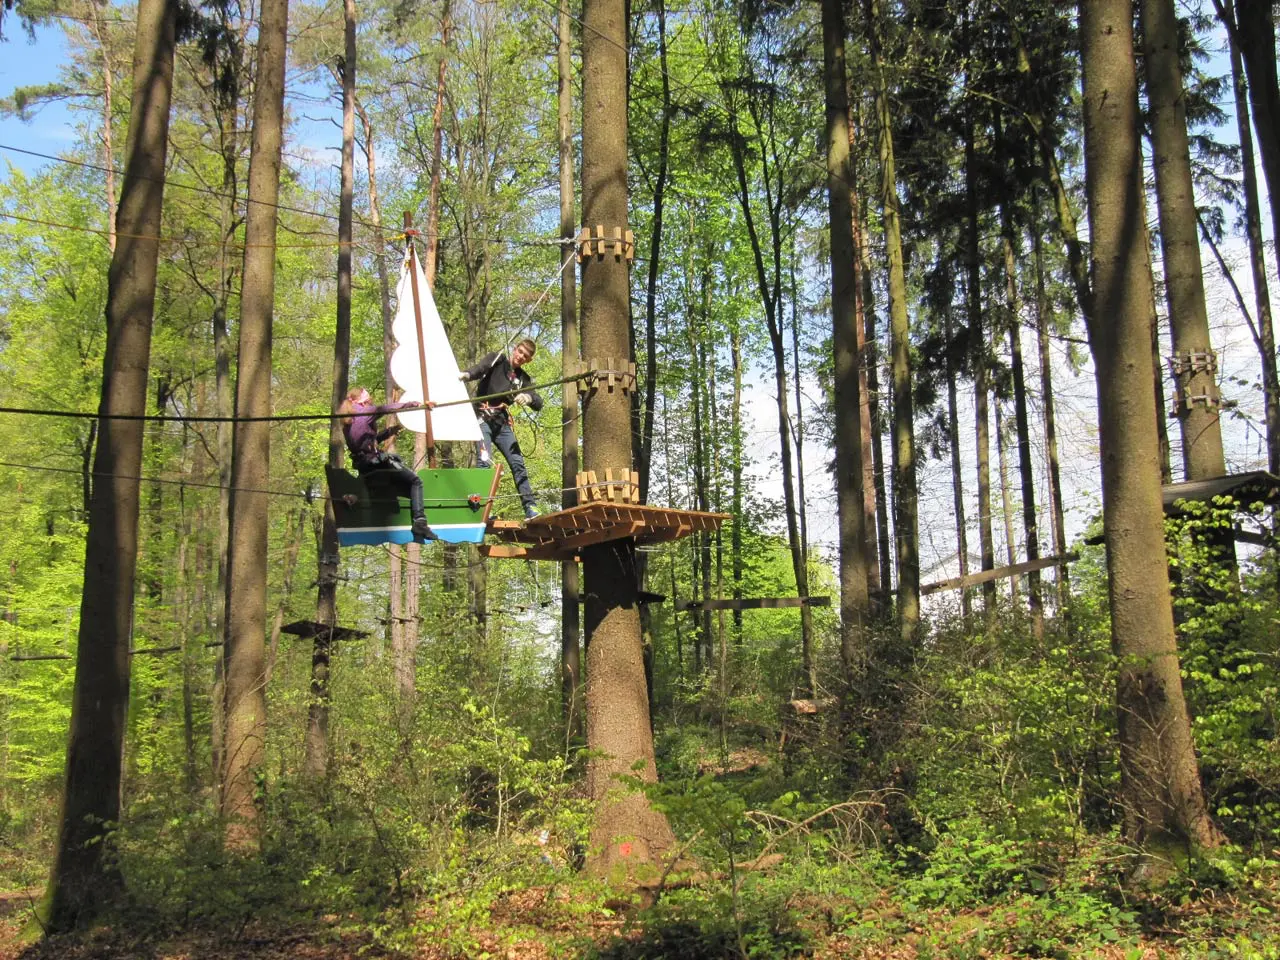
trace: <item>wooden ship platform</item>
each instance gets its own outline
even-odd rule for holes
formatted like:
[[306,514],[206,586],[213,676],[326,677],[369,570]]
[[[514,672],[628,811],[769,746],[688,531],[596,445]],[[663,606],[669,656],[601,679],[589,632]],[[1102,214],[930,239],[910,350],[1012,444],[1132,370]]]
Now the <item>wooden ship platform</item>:
[[693,511],[638,503],[638,482],[634,471],[623,471],[623,479],[614,479],[610,470],[601,483],[592,472],[579,474],[577,488],[578,505],[523,521],[490,519],[485,532],[503,542],[478,546],[481,554],[489,557],[534,560],[579,561],[582,548],[614,540],[633,538],[638,546],[675,541],[694,533],[717,530],[729,514]]

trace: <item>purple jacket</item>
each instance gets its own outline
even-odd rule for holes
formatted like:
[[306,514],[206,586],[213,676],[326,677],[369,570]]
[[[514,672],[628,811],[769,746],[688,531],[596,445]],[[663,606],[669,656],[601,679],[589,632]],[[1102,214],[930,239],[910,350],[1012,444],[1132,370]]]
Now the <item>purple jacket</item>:
[[405,402],[375,406],[371,404],[352,404],[353,419],[350,424],[344,425],[343,431],[352,460],[356,464],[376,462],[379,456],[378,443],[379,437],[376,422],[381,416],[402,410],[416,408],[420,405],[415,402]]

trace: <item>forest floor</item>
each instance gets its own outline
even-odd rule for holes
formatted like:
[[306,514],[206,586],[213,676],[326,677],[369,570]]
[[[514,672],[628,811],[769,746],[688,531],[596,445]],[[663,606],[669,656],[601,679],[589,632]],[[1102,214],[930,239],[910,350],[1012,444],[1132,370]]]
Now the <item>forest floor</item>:
[[454,911],[458,904],[419,908],[410,925],[394,937],[376,935],[377,927],[352,916],[321,915],[293,925],[254,920],[239,927],[164,934],[107,925],[82,935],[41,939],[32,917],[37,889],[0,895],[0,960],[336,960],[377,957],[381,960],[550,960],[581,957],[599,960],[707,960],[736,957],[811,957],[817,960],[920,960],[938,958],[1089,957],[1110,960],[1180,960],[1184,958],[1267,960],[1280,957],[1280,919],[1263,901],[1278,903],[1272,892],[1245,900],[1211,897],[1178,906],[1133,903],[1130,910],[1092,914],[1066,901],[1050,906],[1025,898],[965,909],[918,909],[894,901],[887,892],[873,902],[796,890],[764,912],[743,907],[713,916],[708,900],[680,902],[692,892],[673,893],[658,909],[614,911],[601,902],[586,903],[570,883],[554,887],[526,887],[507,891],[479,910]]

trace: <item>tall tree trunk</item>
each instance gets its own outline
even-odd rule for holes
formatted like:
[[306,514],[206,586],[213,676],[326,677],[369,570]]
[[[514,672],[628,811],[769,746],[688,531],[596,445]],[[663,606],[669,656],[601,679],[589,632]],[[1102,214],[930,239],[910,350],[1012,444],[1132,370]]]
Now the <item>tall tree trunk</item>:
[[1278,79],[1273,0],[1236,0],[1233,12],[1229,0],[1214,0],[1215,6],[1243,60],[1248,82],[1248,92],[1271,210],[1274,238],[1280,238],[1280,83]]
[[[741,599],[744,569],[743,556],[742,518],[743,500],[743,451],[741,414],[743,391],[743,365],[741,329],[737,318],[731,319],[730,339],[731,359],[733,373],[733,388],[731,412],[732,489],[731,494],[731,557],[732,595],[734,599]],[[741,608],[733,611],[734,644],[741,644],[743,639],[743,620]],[[668,472],[671,467],[668,459]]]
[[[412,720],[416,698],[416,660],[421,628],[422,545],[415,540],[406,546],[403,585],[403,620],[399,646],[393,649],[394,670],[401,731],[406,732]],[[436,72],[436,87],[432,118],[432,151],[424,249],[422,263],[427,285],[434,290],[437,269],[439,238],[439,216],[443,138],[443,113],[446,96],[446,78],[452,28],[452,1],[445,0],[441,16],[441,50]],[[429,461],[425,434],[417,432],[414,436],[414,456],[413,469],[417,470]]]
[[114,253],[117,241],[117,205],[115,191],[115,163],[113,145],[114,95],[114,69],[109,48],[104,37],[102,11],[107,5],[105,0],[91,0],[90,5],[92,16],[91,26],[102,56],[103,82],[102,125],[100,134],[103,150],[103,164],[105,176],[105,198],[107,206],[107,233],[109,250]]
[[[351,316],[355,118],[356,26],[355,0],[344,0],[344,53],[335,70],[341,81],[343,109],[337,268],[337,304],[331,394],[331,412],[337,413],[346,395],[349,373]],[[317,781],[327,776],[329,755],[328,733],[330,700],[329,679],[333,632],[337,625],[336,599],[339,543],[332,501],[325,499],[318,578],[317,621],[321,626],[314,638],[305,743],[304,774]],[[328,463],[334,469],[344,468],[345,446],[341,420],[331,420]]]
[[[230,418],[234,413],[234,389],[231,377],[231,361],[228,331],[228,307],[233,294],[235,269],[230,247],[234,241],[237,221],[239,143],[239,114],[237,103],[218,103],[219,114],[230,113],[220,125],[222,176],[222,187],[219,212],[218,289],[212,320],[215,373],[215,409],[217,417]],[[217,570],[214,636],[225,638],[227,628],[225,603],[230,544],[229,537],[234,425],[221,420],[216,426],[216,442],[219,488],[217,523]],[[219,782],[223,771],[225,732],[225,655],[215,657],[213,688],[211,692],[211,737],[212,771],[215,782]]]
[[[94,479],[89,516],[65,779],[54,863],[47,895],[47,931],[65,931],[88,921],[122,888],[112,852],[114,831],[119,820],[124,736],[128,708],[139,507],[139,485],[144,433],[142,420],[102,419],[94,463]],[[145,414],[161,218],[175,42],[176,6],[155,0],[142,0],[138,6],[133,76],[134,93],[118,222],[120,237],[110,263],[106,312],[107,336],[99,412],[104,418]]]
[[[639,619],[634,539],[627,538],[585,548],[587,663],[586,693],[589,795],[597,804],[591,831],[589,867],[596,873],[613,879],[650,869],[675,842],[665,815],[652,809],[641,792],[619,792],[616,776],[629,774],[651,782],[657,779]],[[627,221],[626,163],[627,157],[626,18],[624,0],[585,0],[583,19],[583,93],[582,169],[583,223],[625,229]],[[582,353],[587,359],[627,356],[629,345],[629,281],[626,260],[609,256],[584,261],[582,279]],[[602,476],[605,469],[631,468],[630,401],[625,392],[590,392],[584,404],[584,459],[586,468]]]
[[[1001,402],[997,396],[995,403],[995,416],[999,482],[1006,549],[1006,563],[1011,566],[1017,562],[1017,543],[1014,525],[1014,510],[1012,501],[1006,452],[1007,440],[1007,420],[1003,415]],[[1007,578],[1010,590],[1010,598],[1016,605],[1020,592],[1020,576],[1014,575]]]
[[[834,387],[836,465],[835,478],[840,547],[839,573],[841,596],[841,658],[847,684],[864,668],[867,656],[866,626],[869,604],[863,428],[865,406],[862,372],[857,253],[854,238],[853,170],[850,161],[850,136],[844,19],[840,0],[822,0],[822,12],[827,148],[828,224],[830,235]],[[797,354],[797,412],[799,416],[799,358]]]
[[653,216],[646,287],[645,314],[646,336],[645,385],[644,404],[638,450],[641,502],[648,502],[657,377],[656,324],[657,295],[663,227],[664,202],[669,170],[668,144],[673,110],[670,89],[670,80],[667,67],[666,0],[657,0],[658,51],[662,98],[662,111],[659,131],[658,164],[653,197]]
[[[225,658],[226,737],[221,799],[226,845],[233,850],[252,850],[259,844],[257,782],[264,761],[266,732],[264,675],[269,496],[264,492],[269,482],[270,430],[269,422],[237,422],[233,440],[232,492]],[[268,417],[271,412],[271,355],[276,229],[284,113],[283,109],[288,9],[287,0],[261,0],[243,270],[236,398],[236,417]]]
[[[1066,549],[1065,521],[1056,430],[1056,413],[1053,388],[1049,330],[1051,308],[1046,294],[1041,233],[1038,222],[1033,232],[1035,265],[1037,333],[1044,428],[1044,440],[1049,478],[1049,510],[1052,520],[1053,551],[1056,556],[1062,556]],[[1056,569],[1059,616],[1069,616],[1070,591],[1068,567],[1064,564]]]
[[[1261,224],[1261,212],[1247,85],[1241,53],[1234,32],[1228,30],[1238,136],[1241,149],[1241,161],[1245,203],[1245,220],[1250,252],[1251,275],[1254,292],[1257,321],[1257,335],[1264,392],[1265,421],[1267,426],[1268,468],[1271,473],[1280,475],[1280,376],[1277,372],[1276,350]],[[1234,19],[1233,0],[1223,0],[1225,19]]]
[[[760,294],[763,301],[773,360],[780,454],[789,548],[797,593],[802,596],[808,596],[807,566],[800,541],[789,425],[790,421],[784,343],[778,314],[781,307],[781,237],[780,210],[772,204],[770,208],[771,251],[773,256],[773,281],[765,265],[763,248],[750,202],[751,195],[747,177],[745,148],[739,137],[733,137],[731,147],[739,190],[739,201],[750,240]],[[802,609],[801,627],[802,667],[806,689],[812,691],[816,680],[813,666],[811,620],[803,615],[806,607]]]
[[[877,506],[873,444],[873,433],[877,430],[870,391],[872,367],[876,353],[874,339],[874,318],[870,312],[871,297],[864,292],[870,287],[871,273],[866,267],[869,259],[863,232],[861,203],[854,184],[849,192],[853,209],[852,222],[854,303],[858,364],[858,378],[860,421],[865,553],[865,563],[868,586],[868,612],[871,617],[879,616],[878,606],[882,605],[886,585],[882,583],[880,567],[877,561]],[[849,176],[856,178],[851,159]],[[854,136],[850,122],[851,155]]]
[[[944,314],[946,350],[946,371],[948,395],[948,427],[951,457],[953,504],[957,538],[958,575],[963,578],[969,574],[968,537],[964,503],[962,464],[961,458],[957,386],[958,373],[954,360],[952,312],[948,303]],[[962,618],[967,621],[972,615],[971,593],[968,588],[962,586],[960,593]]]
[[[695,380],[693,387],[696,392],[702,394],[701,418],[708,418],[707,428],[695,430],[699,447],[698,458],[700,466],[696,491],[698,509],[704,512],[710,512],[711,464],[714,435],[710,429],[711,407],[705,380]],[[701,531],[697,537],[700,557],[699,566],[702,582],[702,599],[707,600],[712,598],[712,547],[710,531]],[[701,611],[701,632],[706,668],[710,670],[714,659],[713,651],[712,612],[708,607]],[[700,337],[695,353],[695,368],[705,373],[709,372],[708,354],[705,335]],[[703,273],[703,325],[705,331],[710,282],[709,269]]]
[[[1015,406],[1014,411],[1020,478],[1023,527],[1026,557],[1029,562],[1038,560],[1040,555],[1033,465],[1032,460],[1026,384],[1021,339],[1021,320],[1022,304],[1017,285],[1016,258],[1012,217],[1002,204],[1003,239],[1008,317],[1008,330]],[[1027,576],[1029,609],[1034,637],[1039,641],[1043,639],[1044,629],[1041,576],[1038,570],[1031,570]]]
[[[562,605],[561,648],[562,708],[568,741],[580,739],[582,734],[580,612],[580,570],[577,561],[566,561],[561,564]],[[562,240],[571,240],[575,237],[573,169],[571,18],[568,0],[560,0],[558,16],[558,111],[560,234]],[[569,508],[577,505],[575,490],[579,464],[578,441],[578,383],[565,383],[562,392],[562,507]],[[579,362],[576,281],[574,269],[563,265],[575,256],[573,248],[566,243],[562,248],[561,303],[562,374],[568,376],[577,372]]]
[[[707,468],[705,462],[706,443],[703,433],[705,412],[703,408],[700,378],[705,375],[701,345],[703,335],[697,325],[709,293],[707,289],[709,268],[704,268],[701,275],[702,294],[697,305],[692,300],[691,283],[686,282],[690,297],[686,301],[686,340],[689,352],[689,380],[692,456],[691,460],[693,504],[695,509],[705,512],[709,509],[707,498]],[[704,534],[697,534],[691,540],[693,552],[694,589],[700,590],[699,601],[709,601],[710,573],[707,564],[709,544]],[[694,641],[696,670],[699,674],[711,666],[710,658],[704,656],[710,647],[710,610],[704,610],[693,615],[697,629]],[[691,253],[686,265],[687,277],[693,268]]]
[[1187,126],[1183,81],[1178,48],[1179,27],[1173,0],[1140,0],[1157,201],[1167,300],[1172,331],[1178,418],[1181,430],[1185,478],[1193,481],[1226,473],[1220,422],[1220,397],[1215,376],[1217,365],[1209,334]]
[[901,640],[909,650],[914,646],[919,620],[919,575],[918,512],[913,422],[913,408],[909,321],[906,300],[907,293],[902,245],[892,126],[884,60],[879,38],[880,0],[867,0],[875,78],[881,176],[881,200],[888,268],[888,286],[891,327],[891,366],[894,404],[893,413],[895,538],[898,582],[898,620]]
[[[990,462],[989,405],[990,389],[981,292],[981,257],[974,121],[970,117],[966,122],[964,143],[966,190],[966,304],[974,372],[978,515],[982,570],[994,569],[995,552],[992,522]],[[995,613],[996,581],[990,580],[982,584],[984,615],[989,623]],[[964,30],[967,37],[968,23],[966,18]]]
[[1179,670],[1166,561],[1151,379],[1149,335],[1153,315],[1142,198],[1140,138],[1130,3],[1126,0],[1085,0],[1080,5],[1086,174],[1094,299],[1085,309],[1097,381],[1113,652],[1117,659],[1117,690],[1124,831],[1130,841],[1155,858],[1187,846],[1211,846],[1218,840],[1202,792]]
[[866,306],[866,323],[865,342],[869,413],[872,435],[872,481],[876,506],[876,539],[878,543],[878,562],[881,593],[876,609],[876,616],[886,616],[890,606],[889,599],[892,588],[892,571],[891,540],[889,534],[889,506],[885,483],[882,419],[880,399],[880,347],[876,329],[869,246],[864,243],[862,252],[863,300]]
[[[390,278],[387,263],[389,249],[383,229],[377,180],[374,128],[357,95],[354,99],[354,106],[364,133],[364,147],[367,169],[367,188],[370,214],[377,254],[375,258],[383,332],[384,394],[390,402],[398,399],[389,361],[397,346],[392,329],[394,316],[391,306]],[[388,545],[388,593],[390,646],[393,652],[402,649],[404,624],[404,591],[403,587],[404,557],[401,545]],[[388,441],[387,449],[394,451],[395,437]]]
[[[805,433],[802,400],[799,325],[799,298],[795,267],[795,240],[793,232],[790,244],[790,292],[792,307],[792,355],[794,370],[793,380],[794,398],[796,405],[791,433],[795,449],[795,457],[797,492],[797,515],[799,531],[800,552],[806,563],[806,586],[803,592],[808,594],[807,563],[809,551],[807,501],[805,487],[805,475],[803,454]],[[814,637],[812,610],[807,604],[800,608],[802,636]],[[811,672],[816,690],[816,652],[811,640],[810,647],[810,660],[813,665]],[[717,444],[713,433],[711,444],[711,456],[714,461]],[[707,406],[714,416],[714,397],[709,397]],[[711,367],[711,380],[714,387],[714,358]],[[713,468],[712,477],[718,476]]]
[[[1156,431],[1162,484],[1173,483],[1171,460],[1171,449],[1168,435],[1163,375],[1163,364],[1160,340],[1160,324],[1157,312],[1153,309],[1149,334],[1152,376],[1152,391],[1155,399]],[[1157,301],[1155,280],[1152,265],[1151,238],[1145,232],[1145,192],[1143,198],[1144,210],[1144,231],[1148,269],[1147,274],[1151,281],[1151,300],[1154,305]]]
[[[189,796],[196,797],[199,787],[194,718],[194,666],[190,639],[199,633],[191,625],[191,602],[186,589],[190,575],[189,567],[191,527],[184,501],[181,506],[180,537],[176,561],[177,582],[175,586],[175,620],[178,633],[181,679],[181,696],[184,786]],[[179,499],[185,500],[180,490]]]

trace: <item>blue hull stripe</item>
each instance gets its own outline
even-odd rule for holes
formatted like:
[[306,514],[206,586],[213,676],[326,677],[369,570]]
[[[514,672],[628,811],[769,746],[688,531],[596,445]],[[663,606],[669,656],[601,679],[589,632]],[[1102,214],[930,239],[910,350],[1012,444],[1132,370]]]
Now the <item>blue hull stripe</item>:
[[[338,528],[339,546],[372,545],[384,543],[406,544],[414,541],[410,527],[406,525],[352,528]],[[432,529],[442,542],[457,544],[466,543],[482,543],[485,531],[485,524],[433,524]]]

